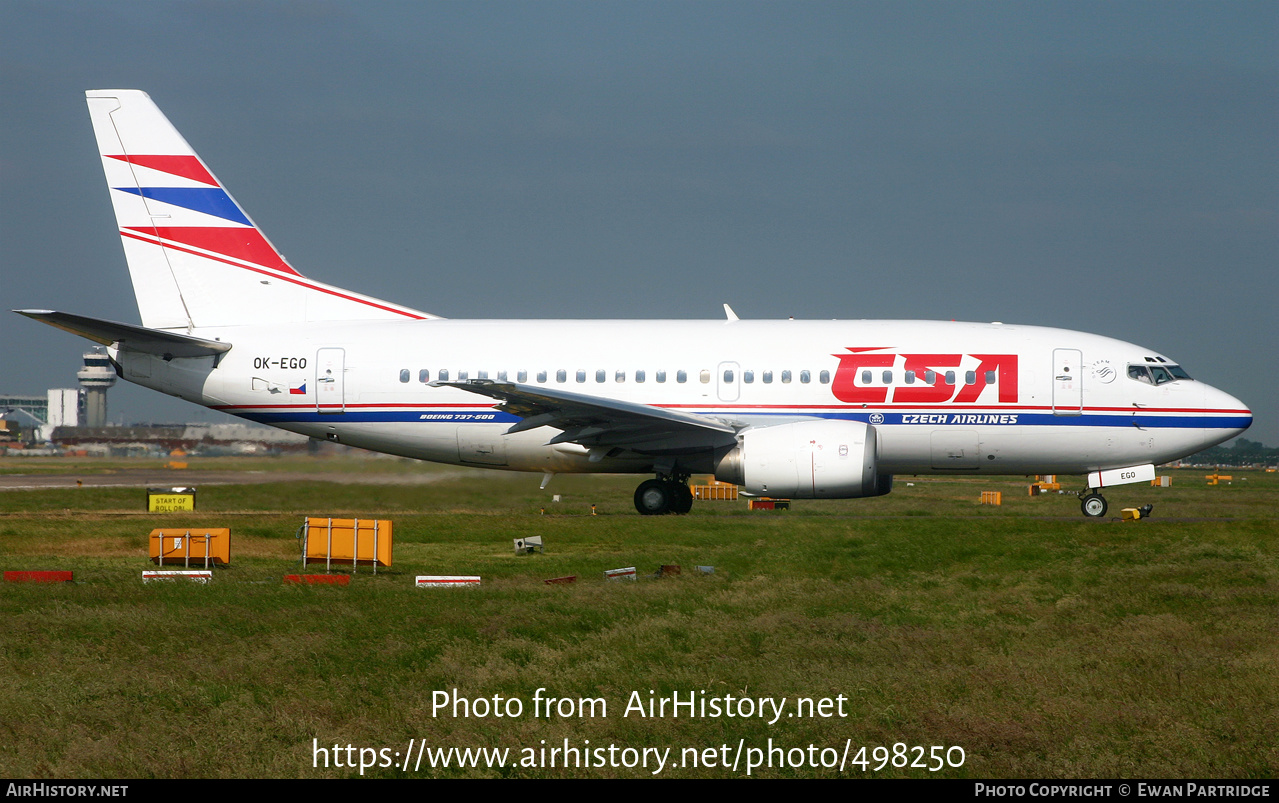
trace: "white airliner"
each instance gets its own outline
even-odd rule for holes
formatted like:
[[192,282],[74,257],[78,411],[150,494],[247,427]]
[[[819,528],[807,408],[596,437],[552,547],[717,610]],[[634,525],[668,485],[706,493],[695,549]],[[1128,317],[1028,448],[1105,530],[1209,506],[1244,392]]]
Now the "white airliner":
[[143,91],[100,89],[86,94],[143,326],[45,310],[22,310],[26,315],[104,344],[122,378],[208,407],[314,437],[428,461],[544,473],[605,472],[655,475],[638,486],[634,503],[641,514],[685,513],[692,507],[688,476],[708,472],[753,494],[795,498],[855,498],[887,494],[894,474],[1087,474],[1081,508],[1087,516],[1105,515],[1104,486],[1152,480],[1156,466],[1229,439],[1249,427],[1253,414],[1240,400],[1192,378],[1172,360],[1147,348],[1092,334],[1033,326],[957,322],[739,320],[725,304],[725,321],[451,320],[307,279],[286,262]]

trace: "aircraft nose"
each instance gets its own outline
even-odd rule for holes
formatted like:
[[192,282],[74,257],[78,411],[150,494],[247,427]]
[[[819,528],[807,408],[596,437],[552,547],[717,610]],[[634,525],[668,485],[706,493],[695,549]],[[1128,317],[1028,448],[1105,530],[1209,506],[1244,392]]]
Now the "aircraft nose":
[[1204,447],[1212,446],[1235,437],[1247,430],[1253,422],[1253,413],[1242,401],[1225,392],[1211,386],[1205,385],[1204,400]]

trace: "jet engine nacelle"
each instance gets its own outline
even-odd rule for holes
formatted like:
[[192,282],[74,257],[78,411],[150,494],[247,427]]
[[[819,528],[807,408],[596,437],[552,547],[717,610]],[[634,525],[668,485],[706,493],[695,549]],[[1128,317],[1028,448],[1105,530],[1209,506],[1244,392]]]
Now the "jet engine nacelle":
[[748,494],[788,498],[854,498],[884,495],[891,490],[892,474],[879,474],[877,462],[877,436],[874,427],[861,422],[830,420],[813,420],[746,430],[741,436],[739,444],[717,460],[715,475],[717,479],[743,486]]

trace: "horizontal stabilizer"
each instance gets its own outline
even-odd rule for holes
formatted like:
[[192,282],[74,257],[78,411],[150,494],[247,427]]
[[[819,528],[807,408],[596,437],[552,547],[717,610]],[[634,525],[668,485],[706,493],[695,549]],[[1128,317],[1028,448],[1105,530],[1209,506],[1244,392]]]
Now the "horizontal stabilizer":
[[122,350],[151,354],[168,358],[215,356],[229,351],[232,347],[231,343],[216,341],[128,324],[92,318],[68,313],[49,310],[13,310],[29,318],[35,319],[106,346],[116,346]]

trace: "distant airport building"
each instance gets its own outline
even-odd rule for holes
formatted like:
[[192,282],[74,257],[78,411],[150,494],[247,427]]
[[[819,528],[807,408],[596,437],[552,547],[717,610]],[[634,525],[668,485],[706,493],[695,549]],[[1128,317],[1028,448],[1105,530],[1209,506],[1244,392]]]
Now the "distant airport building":
[[56,426],[78,426],[83,420],[83,413],[81,393],[78,389],[51,389],[43,396],[8,394],[0,395],[0,417],[12,423],[5,426],[6,432],[14,437],[4,439],[8,442],[16,441],[19,427],[25,428],[35,440],[47,441]]
[[47,394],[38,396],[11,394],[0,394],[0,416],[23,421],[28,425],[35,423],[40,426],[47,422],[48,418],[49,398]]
[[58,426],[80,426],[84,421],[83,398],[80,389],[50,389],[42,396],[8,394],[0,395],[0,417],[17,423],[30,431],[35,440],[47,441]]
[[49,432],[58,427],[67,426],[80,426],[83,421],[83,398],[79,389],[48,389],[48,406],[46,423]]
[[52,433],[52,442],[61,447],[117,455],[166,453],[175,449],[198,454],[261,454],[306,451],[310,440],[307,436],[255,424],[227,423],[223,424],[189,424],[104,427],[60,427]]
[[106,391],[115,384],[117,376],[108,356],[100,351],[92,351],[83,354],[84,366],[76,375],[83,389],[83,425],[90,427],[104,427],[107,421],[107,410]]
[[28,430],[36,441],[49,441],[57,427],[105,427],[107,422],[106,390],[115,384],[117,376],[108,356],[99,349],[83,354],[83,365],[76,375],[83,388],[54,388],[39,396],[11,394],[0,394],[0,417],[16,423],[6,426],[6,443],[17,440],[16,433],[19,425]]

